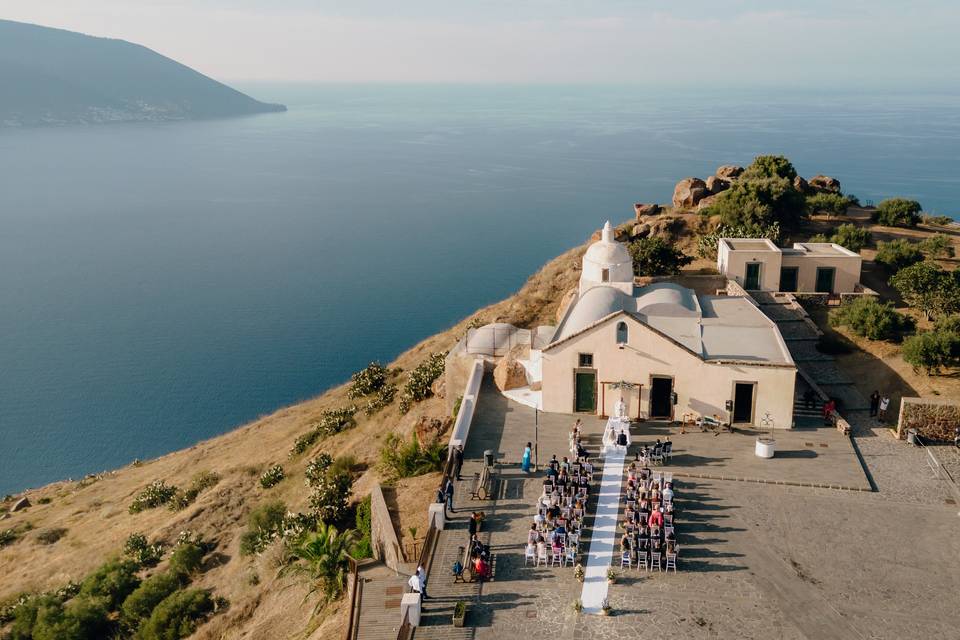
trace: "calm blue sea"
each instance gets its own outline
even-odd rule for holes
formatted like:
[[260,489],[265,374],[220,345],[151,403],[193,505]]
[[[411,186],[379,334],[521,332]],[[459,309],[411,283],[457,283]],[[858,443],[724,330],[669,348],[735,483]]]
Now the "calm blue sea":
[[260,86],[246,88],[262,99],[288,103],[290,112],[223,121],[0,131],[0,494],[113,467],[183,447],[326,389],[375,358],[386,362],[408,346],[517,289],[543,262],[584,239],[606,219],[626,220],[635,201],[668,201],[676,180],[687,175],[708,176],[719,163],[747,163],[759,153],[786,153],[803,175],[826,172],[866,202],[898,194],[918,199],[932,212],[954,215],[960,190],[960,97],[945,95],[818,95],[793,92],[695,93],[636,88],[389,86],[290,87]]

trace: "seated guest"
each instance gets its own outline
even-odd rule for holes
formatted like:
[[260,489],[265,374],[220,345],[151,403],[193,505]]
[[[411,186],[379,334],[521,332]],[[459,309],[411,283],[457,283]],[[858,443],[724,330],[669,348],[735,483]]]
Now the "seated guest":
[[485,580],[489,578],[490,572],[489,566],[484,557],[478,557],[475,561],[474,569],[475,573],[479,580]]
[[666,533],[665,538],[668,542],[669,541],[675,540],[675,532],[672,528]]
[[653,510],[648,519],[648,523],[651,528],[657,527],[658,528],[663,525],[663,517],[662,513],[658,510]]
[[531,527],[528,533],[528,543],[535,543],[537,538],[539,535],[536,522],[534,522]]
[[666,544],[666,553],[671,554],[677,553],[676,552],[676,548],[677,548],[674,540],[668,540]]
[[674,495],[672,487],[672,483],[668,483],[662,492],[662,496],[664,501],[671,502]]
[[620,544],[621,548],[621,552],[628,551],[631,549],[631,543],[630,536],[625,532],[621,538]]

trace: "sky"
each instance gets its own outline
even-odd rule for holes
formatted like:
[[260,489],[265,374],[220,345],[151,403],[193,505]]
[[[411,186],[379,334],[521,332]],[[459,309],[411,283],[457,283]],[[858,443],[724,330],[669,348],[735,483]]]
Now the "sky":
[[692,87],[722,85],[860,87],[922,86],[949,89],[960,84],[960,3],[955,0],[868,1],[820,0],[672,0],[295,0],[0,0],[0,17],[137,42],[220,80],[296,82],[622,83],[650,83]]

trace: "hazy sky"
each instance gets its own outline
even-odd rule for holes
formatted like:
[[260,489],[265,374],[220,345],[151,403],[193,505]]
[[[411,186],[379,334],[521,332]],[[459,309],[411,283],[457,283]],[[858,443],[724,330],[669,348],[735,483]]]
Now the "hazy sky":
[[752,85],[791,84],[854,87],[911,83],[951,89],[960,83],[960,4],[957,0],[863,1],[634,0],[135,0],[0,0],[0,17],[135,41],[222,80],[450,82],[668,82],[691,86],[731,83]]

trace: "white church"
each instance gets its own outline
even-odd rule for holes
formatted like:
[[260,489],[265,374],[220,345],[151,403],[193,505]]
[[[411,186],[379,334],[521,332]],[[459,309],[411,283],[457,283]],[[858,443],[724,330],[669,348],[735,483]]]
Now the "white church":
[[[639,287],[635,284],[631,257],[625,245],[616,241],[610,222],[605,223],[599,240],[589,247],[583,259],[578,291],[556,327],[541,327],[527,333],[531,352],[525,364],[529,388],[517,390],[518,399],[548,412],[616,415],[618,402],[624,401],[627,415],[634,420],[679,420],[686,414],[717,417],[724,423],[766,425],[782,428],[792,427],[796,366],[776,325],[746,297],[696,294],[693,290],[666,281]],[[474,336],[474,350],[484,328]]]

